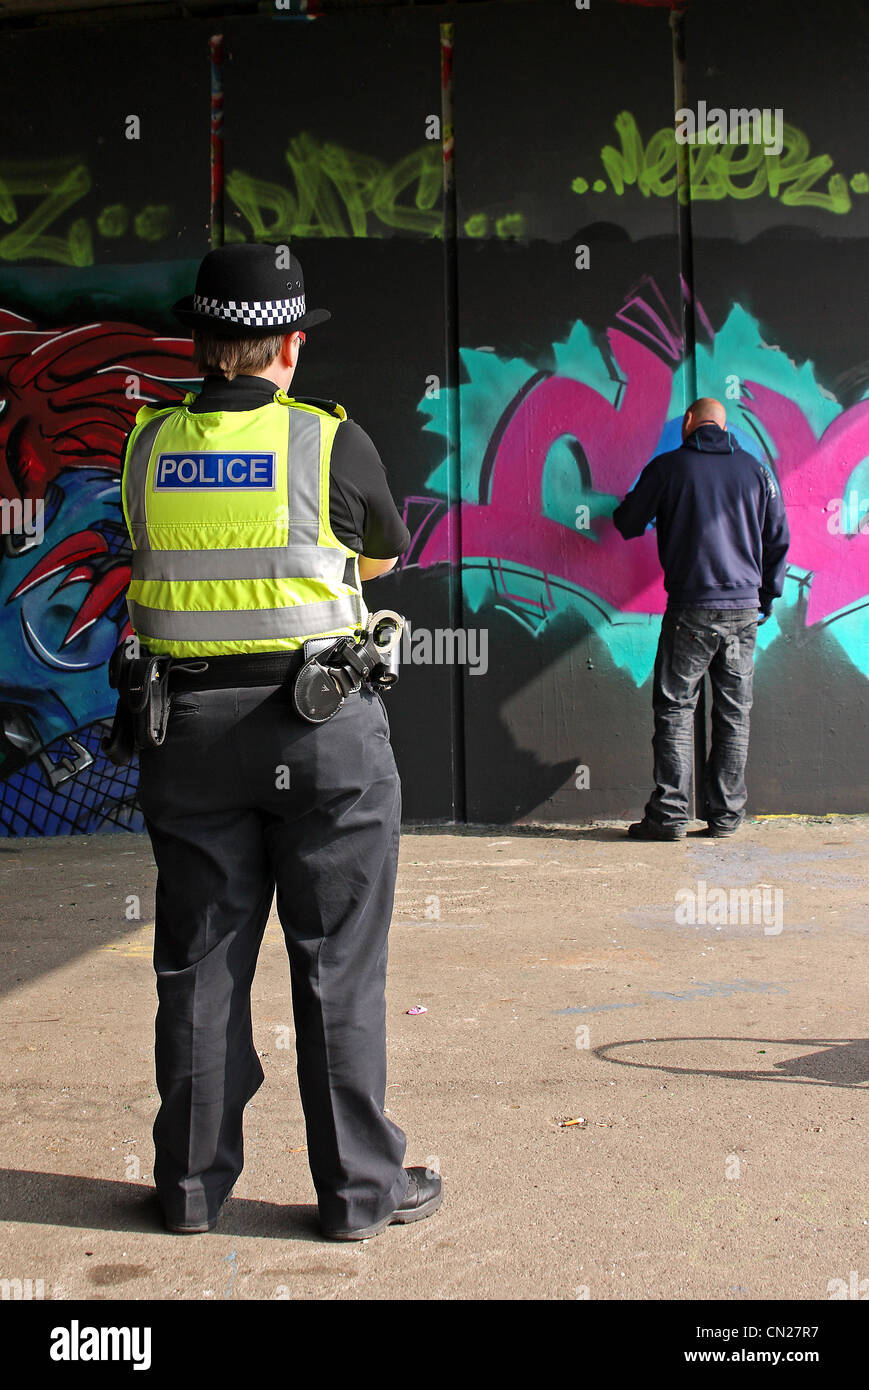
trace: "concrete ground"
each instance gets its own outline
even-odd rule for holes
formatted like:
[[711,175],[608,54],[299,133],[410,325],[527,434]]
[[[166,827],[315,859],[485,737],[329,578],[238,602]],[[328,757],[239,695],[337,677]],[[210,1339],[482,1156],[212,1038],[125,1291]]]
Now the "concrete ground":
[[334,1244],[319,1238],[296,1083],[287,959],[275,916],[267,931],[254,986],[255,1034],[267,1079],[246,1113],[246,1167],[214,1233],[189,1238],[162,1233],[150,1203],[152,1122],[158,1104],[153,1077],[153,861],[146,836],[0,841],[0,899],[3,921],[0,1015],[0,1276],[56,1299],[519,1299],[754,1300],[854,1298],[869,1269],[865,1095],[869,1082],[866,1007],[869,943],[869,817],[757,819],[733,839],[644,844],[625,839],[624,827],[416,828],[403,836],[388,985],[389,1111],[409,1136],[407,1163],[427,1163],[444,1173],[446,1198],[438,1215],[360,1244]]

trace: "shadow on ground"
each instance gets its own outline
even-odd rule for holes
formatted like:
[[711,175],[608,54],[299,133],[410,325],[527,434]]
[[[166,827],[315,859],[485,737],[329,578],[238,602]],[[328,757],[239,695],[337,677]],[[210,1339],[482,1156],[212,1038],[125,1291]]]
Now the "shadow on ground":
[[[647,1069],[674,1075],[695,1075],[742,1081],[791,1082],[847,1088],[864,1088],[869,1080],[869,1040],[752,1038],[680,1036],[649,1039],[633,1039],[610,1043],[594,1049],[593,1054],[601,1060],[615,1065]],[[762,1043],[778,1046],[819,1047],[821,1051],[771,1064],[775,1071],[754,1069],[715,1069],[680,1066],[627,1059],[612,1055],[616,1050],[634,1047],[658,1047],[669,1044],[683,1046],[687,1043]]]
[[[0,1168],[0,1221],[30,1223],[58,1227],[139,1233],[166,1233],[155,1193],[139,1184],[41,1171],[24,1171]],[[317,1209],[313,1204],[283,1204],[232,1197],[226,1204],[215,1232],[224,1235],[326,1243],[319,1229]]]

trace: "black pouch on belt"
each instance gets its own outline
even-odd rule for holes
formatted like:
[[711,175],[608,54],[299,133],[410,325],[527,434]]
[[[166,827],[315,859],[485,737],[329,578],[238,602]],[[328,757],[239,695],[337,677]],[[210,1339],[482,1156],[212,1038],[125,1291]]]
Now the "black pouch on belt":
[[133,749],[160,746],[164,740],[170,709],[169,678],[172,658],[166,655],[150,655],[130,658],[123,642],[114,650],[109,665],[109,684],[118,690],[119,699],[112,730],[107,740],[103,741],[103,751],[117,765],[130,761]]
[[342,663],[342,658],[352,645],[347,637],[336,639],[310,639],[304,645],[303,653],[306,658],[293,684],[292,700],[295,711],[309,723],[322,723],[334,716],[342,706],[347,695],[360,689],[361,676]]
[[124,766],[130,764],[135,750],[133,718],[118,699],[111,729],[108,735],[103,737],[101,741],[102,750],[110,762],[116,766]]
[[389,690],[398,680],[398,671],[391,668],[391,658],[404,627],[405,618],[391,610],[383,609],[369,616],[368,625],[357,642],[346,636],[335,639],[310,639],[303,644],[304,663],[294,682],[292,695],[295,711],[306,721],[317,724],[322,723],[334,716],[342,706],[347,695],[358,690],[363,682],[371,689],[380,692]]

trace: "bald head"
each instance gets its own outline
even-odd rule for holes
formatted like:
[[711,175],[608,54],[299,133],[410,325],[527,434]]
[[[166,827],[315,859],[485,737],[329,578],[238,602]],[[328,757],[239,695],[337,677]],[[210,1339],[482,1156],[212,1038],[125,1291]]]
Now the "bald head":
[[722,403],[713,398],[703,397],[696,400],[688,409],[683,420],[682,431],[683,441],[701,425],[712,423],[723,429],[726,427],[726,412]]

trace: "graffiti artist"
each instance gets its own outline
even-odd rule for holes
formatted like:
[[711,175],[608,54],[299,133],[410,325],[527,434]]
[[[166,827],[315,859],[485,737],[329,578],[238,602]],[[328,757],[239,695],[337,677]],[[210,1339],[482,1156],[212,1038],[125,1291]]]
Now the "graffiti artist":
[[680,840],[686,836],[693,765],[693,723],[700,685],[707,671],[712,685],[712,735],[696,803],[712,837],[732,836],[742,823],[747,796],[744,777],[748,748],[757,624],[770,616],[774,599],[782,594],[789,535],[784,505],[776,481],[757,460],[737,445],[727,430],[725,406],[713,398],[700,398],[689,407],[682,422],[682,447],[653,458],[612,517],[624,539],[637,538],[654,522],[667,599],[656,656],[653,685],[655,787],[640,821],[629,826],[628,835],[641,840]]

